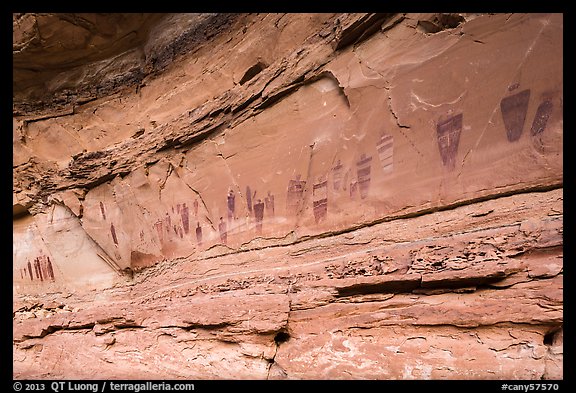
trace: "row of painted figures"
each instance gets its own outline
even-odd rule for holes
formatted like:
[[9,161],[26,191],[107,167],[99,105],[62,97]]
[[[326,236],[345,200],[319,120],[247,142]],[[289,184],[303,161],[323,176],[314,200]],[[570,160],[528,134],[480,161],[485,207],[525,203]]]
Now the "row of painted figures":
[[[356,162],[356,172],[349,169],[345,172],[342,164],[339,159],[331,169],[332,177],[332,190],[336,192],[348,191],[351,199],[359,195],[362,200],[369,195],[371,176],[372,157],[362,154]],[[527,89],[503,98],[500,103],[501,114],[506,131],[507,139],[511,142],[517,142],[523,133],[531,91]],[[438,121],[436,130],[438,146],[443,165],[449,170],[454,170],[456,163],[456,159],[463,122],[463,114],[459,113]],[[153,226],[162,245],[171,235],[182,238],[190,233],[190,214],[188,205],[184,203],[172,208],[172,213],[180,217],[179,224],[173,223],[171,216],[167,211],[164,218],[157,221]],[[247,186],[245,194],[248,214],[254,217],[256,233],[261,235],[264,216],[275,217],[275,197],[269,190],[264,199],[256,198],[257,192]],[[21,278],[31,280],[54,280],[54,271],[49,257],[40,255],[19,269]],[[299,216],[303,208],[304,195],[307,182],[298,176],[289,180],[286,193],[286,216]],[[326,174],[318,178],[312,187],[312,205],[315,222],[319,223],[326,219],[328,210],[328,179]],[[384,174],[393,171],[394,139],[392,135],[382,133],[376,145],[377,156]],[[530,135],[534,138],[539,137],[544,131],[553,109],[553,103],[546,98],[539,104],[532,123]],[[220,216],[218,227],[221,242],[226,244],[230,225],[236,218],[236,195],[231,188],[226,197],[227,220]],[[193,201],[193,214],[197,221],[195,232],[197,244],[202,246],[203,236],[201,223],[198,219],[199,207],[198,199]],[[110,235],[114,244],[118,247],[118,237],[113,223],[110,223]],[[102,217],[106,222],[106,210],[103,202],[99,202]],[[509,87],[510,92],[518,88],[518,83]],[[144,236],[143,230],[139,236]]]
[[28,279],[31,281],[54,281],[55,279],[54,271],[52,265],[52,263],[49,256],[44,255],[40,255],[32,261],[28,260],[24,267],[19,269],[20,273],[21,279]]
[[[357,194],[362,199],[368,198],[371,180],[372,156],[366,156],[363,152],[355,164],[355,171],[346,170],[339,159],[331,169],[332,179],[332,190],[336,192],[348,191],[350,198],[355,198]],[[514,142],[519,140],[523,132],[531,91],[527,89],[503,98],[499,103],[508,141]],[[463,123],[463,114],[459,113],[438,121],[436,128],[438,148],[443,165],[450,171],[456,167],[456,160]],[[178,236],[182,238],[190,232],[190,213],[187,204],[176,204],[176,212],[172,206],[172,213],[180,217],[180,224],[172,223],[172,216],[167,211],[164,218],[158,220],[154,226],[161,244],[171,236]],[[245,199],[249,216],[254,218],[256,233],[261,235],[264,216],[275,217],[275,196],[269,191],[264,198],[256,198],[258,192],[246,186]],[[304,197],[307,181],[301,179],[299,174],[293,179],[289,180],[286,192],[286,216],[296,217],[300,215],[304,206]],[[326,219],[328,210],[328,173],[317,178],[312,187],[312,206],[315,222],[319,223]],[[379,163],[384,174],[392,172],[394,159],[394,136],[382,132],[375,146]],[[226,220],[221,216],[218,225],[221,243],[226,243],[231,224],[236,218],[236,195],[233,189],[229,189],[226,199]],[[535,137],[540,135],[544,130],[553,108],[551,100],[543,100],[537,110],[531,128],[531,135]],[[197,220],[195,231],[197,243],[202,244],[202,224]],[[118,239],[113,222],[110,226],[110,235],[114,244],[118,247]],[[197,198],[193,203],[193,216],[198,219],[199,204]],[[106,221],[105,205],[100,201],[100,209],[102,217]],[[518,88],[518,83],[509,87],[511,92]]]
[[[350,199],[358,196],[362,199],[368,198],[372,172],[372,157],[362,153],[355,163],[355,171],[346,170],[339,159],[331,169],[332,181],[332,190],[336,192],[348,191]],[[456,159],[463,123],[463,114],[459,113],[438,121],[436,129],[438,146],[443,165],[449,170],[454,170],[456,163]],[[522,134],[526,117],[531,90],[528,89],[501,99],[501,112],[508,140],[512,142],[519,140]],[[258,192],[246,186],[245,198],[249,216],[254,217],[256,233],[261,235],[264,216],[274,217],[275,213],[274,195],[269,191],[264,198],[256,198]],[[181,215],[181,225],[172,224],[168,211],[164,219],[157,220],[154,226],[161,243],[172,232],[181,238],[189,233],[190,228],[189,217],[189,207],[185,203],[176,205],[176,214]],[[298,175],[293,179],[289,180],[286,192],[286,216],[297,217],[302,211],[307,181]],[[326,219],[328,210],[328,174],[317,178],[312,187],[312,206],[315,222],[319,223]],[[375,146],[379,163],[384,174],[392,172],[394,168],[394,136],[382,132]],[[236,195],[233,189],[229,189],[226,199],[226,220],[221,216],[218,225],[221,243],[226,243],[230,225],[236,218]],[[551,101],[545,99],[538,108],[531,129],[531,136],[537,136],[543,132],[553,107]],[[195,230],[198,245],[202,244],[202,228],[199,220]],[[198,217],[198,201],[194,200],[193,205],[194,217]],[[113,225],[111,225],[111,235],[115,244],[118,244]],[[513,90],[519,87],[514,84],[509,90]],[[101,203],[103,219],[105,218],[104,209]]]

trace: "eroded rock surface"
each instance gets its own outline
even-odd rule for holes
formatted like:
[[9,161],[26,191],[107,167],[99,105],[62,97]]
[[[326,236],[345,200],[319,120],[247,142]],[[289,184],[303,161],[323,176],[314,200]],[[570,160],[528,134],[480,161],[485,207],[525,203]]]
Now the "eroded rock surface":
[[563,378],[563,19],[559,14],[111,14],[14,14],[13,220],[14,378],[123,379],[559,379]]

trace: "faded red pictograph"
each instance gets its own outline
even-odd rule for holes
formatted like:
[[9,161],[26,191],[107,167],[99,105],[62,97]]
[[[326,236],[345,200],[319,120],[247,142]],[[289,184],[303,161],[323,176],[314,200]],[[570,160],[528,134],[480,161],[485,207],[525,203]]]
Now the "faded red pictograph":
[[522,134],[527,113],[530,96],[530,89],[527,89],[520,92],[502,99],[500,105],[501,112],[508,140],[512,142],[519,140]]
[[383,172],[387,173],[393,171],[393,136],[382,132],[382,133],[376,147],[377,149],[379,159]]
[[32,270],[32,266],[30,261],[28,261],[27,264],[29,274],[31,282],[32,281],[34,280]]
[[328,182],[325,176],[321,176],[316,183],[313,184],[313,212],[316,224],[322,221],[327,217],[328,196],[327,194],[328,186]]
[[163,221],[160,218],[154,225],[154,227],[157,232],[159,240],[161,244],[164,242]]
[[202,245],[202,228],[200,224],[200,222],[198,222],[195,230],[196,234],[197,243],[199,246]]
[[252,206],[252,194],[251,190],[249,186],[246,186],[246,200],[248,212],[251,214],[253,209]]
[[99,203],[101,214],[103,219],[106,220],[105,207],[102,201],[99,202]]
[[461,113],[450,117],[437,123],[437,140],[442,161],[445,167],[451,170],[455,168],[456,158],[458,150],[463,120],[463,114]]
[[355,199],[358,188],[358,184],[356,179],[355,179],[351,181],[349,185],[349,194],[350,198]]
[[113,241],[116,246],[118,245],[118,241],[114,224],[112,223],[110,227],[110,230]]
[[166,231],[169,235],[170,229],[172,227],[171,218],[168,212],[166,212],[165,215],[164,222],[166,230]]
[[55,276],[54,271],[50,257],[42,254],[35,258],[32,262],[28,260],[24,268],[20,269],[20,274],[22,279],[27,279],[28,277],[30,281],[38,281],[42,282],[47,281],[55,281]]
[[265,202],[266,214],[271,217],[274,217],[275,213],[274,195],[269,191],[268,191],[267,195],[264,202]]
[[189,209],[186,204],[184,202],[180,210],[180,211],[182,222],[182,226],[185,233],[186,234],[190,233],[189,232]]
[[262,225],[263,221],[265,204],[259,198],[253,206],[256,223],[256,230],[258,234],[262,234]]
[[341,163],[340,159],[338,159],[336,164],[332,169],[333,189],[334,191],[338,191],[340,190],[342,186],[343,166]]
[[229,190],[227,197],[227,216],[228,222],[232,221],[234,219],[235,209],[235,195],[233,190]]
[[372,156],[366,156],[363,152],[357,162],[357,181],[358,187],[360,194],[361,199],[367,198],[369,191],[371,179],[371,166]]
[[219,227],[220,239],[223,244],[227,244],[227,227],[226,223],[223,219],[223,217],[220,217]]
[[306,184],[306,181],[300,180],[301,176],[297,175],[295,179],[289,181],[287,190],[286,207],[287,214],[295,216],[297,215],[300,209],[303,198],[303,195]]
[[548,121],[553,109],[553,103],[548,100],[544,100],[539,106],[536,113],[532,124],[531,131],[531,136],[536,136],[542,133],[545,129]]
[[194,217],[198,218],[198,213],[199,205],[198,200],[195,199],[193,203],[194,215]]

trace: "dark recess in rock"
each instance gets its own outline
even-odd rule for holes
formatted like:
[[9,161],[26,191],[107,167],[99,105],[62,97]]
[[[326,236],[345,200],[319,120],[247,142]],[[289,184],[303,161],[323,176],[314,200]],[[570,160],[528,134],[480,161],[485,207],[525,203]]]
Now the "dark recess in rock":
[[261,62],[258,62],[247,70],[243,76],[240,81],[240,85],[244,85],[247,82],[252,79],[257,75],[263,70],[266,68],[266,65]]

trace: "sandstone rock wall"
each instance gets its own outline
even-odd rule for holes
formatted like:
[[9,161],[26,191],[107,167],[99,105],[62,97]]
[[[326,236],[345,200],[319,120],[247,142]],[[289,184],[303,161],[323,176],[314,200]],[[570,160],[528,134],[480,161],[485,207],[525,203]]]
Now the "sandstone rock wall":
[[[563,181],[563,17],[559,14],[421,14],[55,15],[14,15],[14,79],[13,163],[14,377],[21,378],[396,379],[555,379],[563,377]],[[30,60],[39,70],[37,78],[26,74]]]

